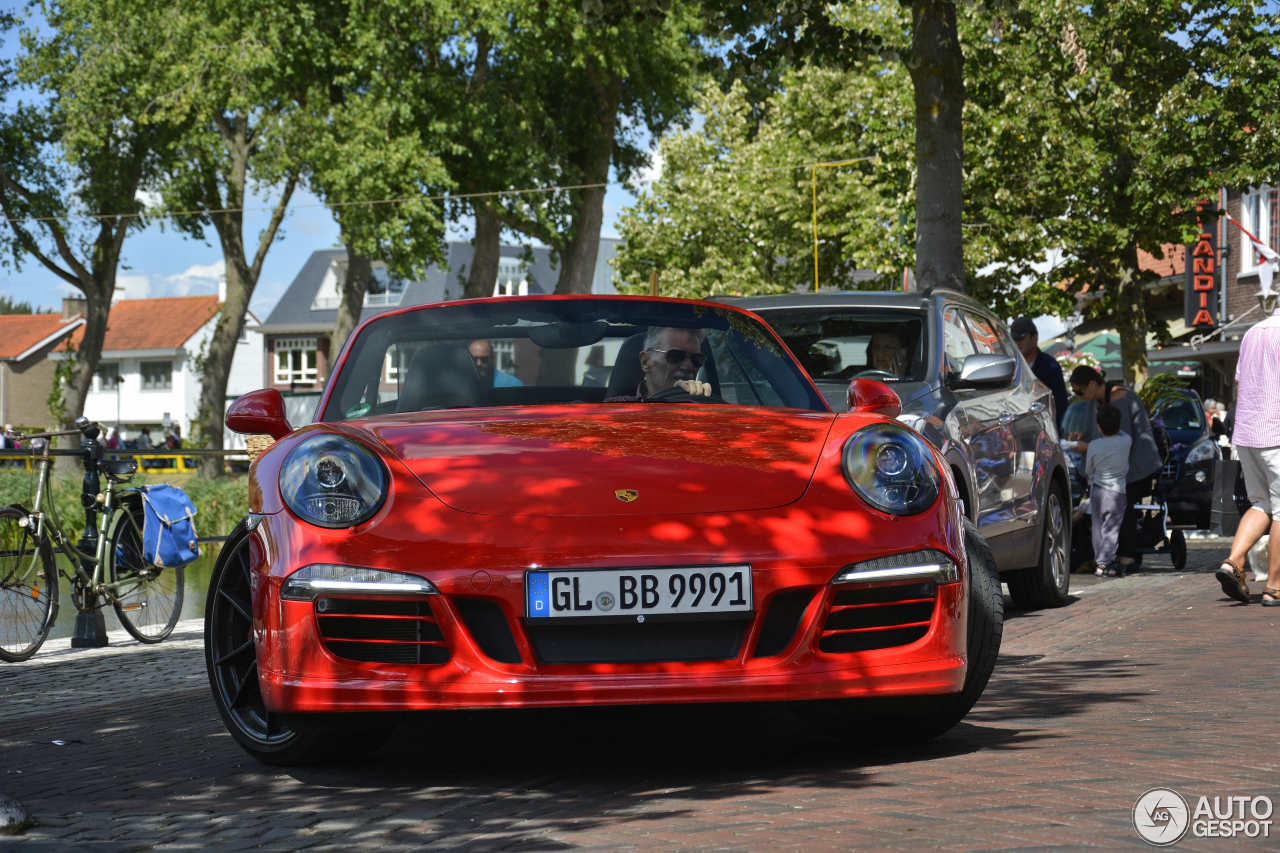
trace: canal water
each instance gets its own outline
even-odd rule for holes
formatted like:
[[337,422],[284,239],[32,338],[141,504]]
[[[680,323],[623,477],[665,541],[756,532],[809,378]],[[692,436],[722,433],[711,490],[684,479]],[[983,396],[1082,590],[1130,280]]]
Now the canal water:
[[[202,618],[209,581],[216,558],[222,543],[212,542],[200,544],[201,557],[184,568],[184,597],[181,619]],[[60,577],[59,611],[50,639],[69,638],[73,635],[77,611],[71,597],[69,585],[65,577]],[[108,605],[102,609],[107,631],[121,628],[112,606]],[[60,566],[64,558],[60,554],[58,558]]]

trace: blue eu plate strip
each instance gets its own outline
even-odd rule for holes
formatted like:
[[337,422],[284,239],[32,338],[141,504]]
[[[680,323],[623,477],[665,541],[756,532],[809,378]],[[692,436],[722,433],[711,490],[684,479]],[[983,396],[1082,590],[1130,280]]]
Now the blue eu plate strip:
[[548,572],[529,572],[526,577],[527,616],[531,618],[549,617],[551,613],[549,595]]

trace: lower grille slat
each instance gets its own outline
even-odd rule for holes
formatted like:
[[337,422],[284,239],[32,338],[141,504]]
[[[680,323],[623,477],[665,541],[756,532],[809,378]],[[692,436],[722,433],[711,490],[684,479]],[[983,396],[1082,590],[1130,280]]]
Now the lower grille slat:
[[937,599],[937,587],[931,582],[915,582],[903,584],[889,584],[860,588],[841,588],[834,593],[818,642],[819,650],[828,653],[853,653],[901,646],[915,642],[926,635],[932,622]]
[[316,600],[315,607],[318,632],[327,650],[338,657],[365,662],[437,665],[449,661],[451,654],[427,599],[393,599],[326,596]]

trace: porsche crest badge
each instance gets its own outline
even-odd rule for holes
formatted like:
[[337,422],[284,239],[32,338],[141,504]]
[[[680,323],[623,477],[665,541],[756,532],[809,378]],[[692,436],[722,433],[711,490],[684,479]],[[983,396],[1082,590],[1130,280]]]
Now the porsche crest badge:
[[638,490],[634,489],[618,489],[614,491],[615,497],[620,501],[627,503],[635,501],[638,497]]

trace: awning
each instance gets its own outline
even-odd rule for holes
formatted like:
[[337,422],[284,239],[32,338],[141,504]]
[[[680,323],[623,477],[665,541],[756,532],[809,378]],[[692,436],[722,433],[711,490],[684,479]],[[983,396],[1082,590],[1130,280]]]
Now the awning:
[[1238,354],[1240,344],[1238,340],[1207,342],[1194,347],[1188,345],[1168,347],[1148,353],[1148,362],[1158,361],[1163,362],[1197,360],[1234,356]]

